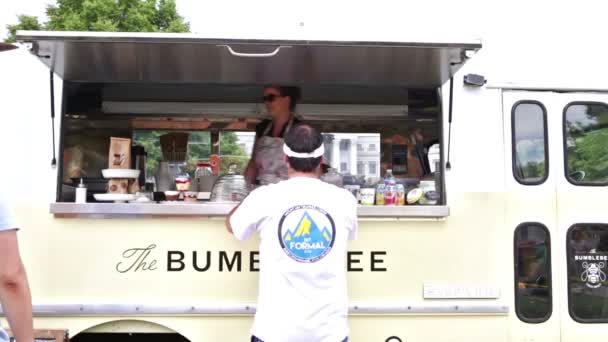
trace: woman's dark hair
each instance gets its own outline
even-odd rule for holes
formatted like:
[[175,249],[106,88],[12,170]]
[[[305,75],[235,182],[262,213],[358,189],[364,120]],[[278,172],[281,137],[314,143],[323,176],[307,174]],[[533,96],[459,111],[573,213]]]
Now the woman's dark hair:
[[274,88],[278,90],[281,96],[285,96],[290,98],[290,111],[294,111],[301,97],[301,91],[299,87],[291,86],[290,86],[269,85],[264,88]]
[[[314,151],[323,144],[323,138],[318,130],[307,124],[303,124],[301,123],[294,126],[290,129],[285,138],[285,143],[292,151],[302,153],[310,153]],[[288,164],[295,170],[301,172],[312,172],[321,164],[322,156],[314,158],[302,158],[288,157]]]

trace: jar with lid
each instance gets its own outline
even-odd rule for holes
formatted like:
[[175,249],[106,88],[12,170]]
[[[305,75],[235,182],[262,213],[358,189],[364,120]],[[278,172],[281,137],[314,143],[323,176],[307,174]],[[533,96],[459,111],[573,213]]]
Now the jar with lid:
[[433,205],[437,204],[439,197],[434,180],[424,180],[420,182],[420,188],[423,194],[418,202],[423,205]]
[[189,191],[192,182],[190,176],[186,173],[178,175],[175,179],[176,186],[176,190],[181,192],[185,191]]

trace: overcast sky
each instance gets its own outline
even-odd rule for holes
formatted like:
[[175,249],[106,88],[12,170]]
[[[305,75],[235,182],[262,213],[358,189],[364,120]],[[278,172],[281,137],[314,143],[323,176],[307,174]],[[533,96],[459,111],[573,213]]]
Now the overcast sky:
[[[190,23],[192,32],[211,38],[234,38],[381,41],[468,41],[472,38],[482,38],[483,46],[482,51],[495,65],[498,57],[506,62],[491,68],[507,75],[513,70],[518,71],[523,62],[529,66],[537,65],[546,69],[549,74],[565,78],[563,66],[572,61],[581,61],[581,55],[589,62],[570,65],[569,71],[574,75],[585,73],[580,68],[593,64],[590,58],[603,65],[607,54],[605,16],[608,11],[608,1],[582,0],[575,1],[545,0],[483,0],[364,0],[310,0],[296,1],[274,0],[255,1],[249,0],[176,0],[179,12]],[[55,0],[0,0],[0,37],[6,37],[6,24],[15,23],[17,14],[37,15],[44,20],[45,5]],[[589,71],[596,74],[597,68]]]
[[[376,20],[374,25],[380,24],[401,34],[413,31],[419,32],[437,29],[444,33],[455,33],[471,35],[503,34],[524,38],[548,32],[567,37],[579,36],[589,27],[605,30],[604,19],[608,5],[605,1],[585,0],[571,1],[549,0],[512,0],[508,1],[444,0],[314,0],[296,1],[274,0],[255,1],[249,0],[177,0],[178,11],[191,25],[192,32],[203,34],[212,31],[255,32],[259,31],[281,33],[291,30],[301,29],[330,32],[350,29],[356,26],[364,26],[372,19],[381,17],[381,21]],[[0,37],[6,37],[6,24],[17,22],[16,15],[23,14],[39,16],[44,21],[46,4],[55,0],[0,0]],[[374,31],[373,25],[367,30]]]
[[[192,31],[200,33],[206,29],[221,26],[236,26],[240,24],[257,23],[262,25],[262,21],[273,21],[275,25],[283,24],[287,20],[295,24],[298,16],[302,13],[302,9],[293,10],[297,5],[286,6],[287,1],[269,0],[259,2],[244,0],[239,1],[229,0],[218,1],[200,0],[177,0],[178,12],[190,22]],[[20,0],[16,1],[0,1],[0,37],[5,38],[7,34],[6,25],[17,23],[17,15],[22,14],[37,16],[45,21],[45,9],[47,4],[56,2],[53,0]],[[332,5],[321,5],[321,1],[319,3],[326,12]],[[306,1],[306,8],[316,1]],[[254,13],[259,13],[260,17],[256,17]],[[279,13],[276,17],[273,13]],[[338,4],[342,0],[337,0]]]
[[[485,30],[488,22],[497,23],[492,18],[494,13],[500,13],[499,17],[508,18],[508,12],[517,13],[516,17],[509,19],[512,24],[511,31],[522,24],[521,16],[526,14],[517,9],[517,0],[500,2],[496,5],[489,6],[486,1],[463,0],[459,1],[447,0],[376,0],[372,1],[344,0],[317,0],[295,1],[273,0],[256,1],[246,0],[177,0],[178,11],[191,25],[192,32],[203,33],[220,29],[247,31],[281,31],[299,29],[304,26],[327,31],[345,30],[349,26],[357,26],[366,25],[371,18],[381,16],[383,25],[405,30],[424,30],[430,27],[440,28],[445,32],[479,32]],[[6,25],[16,23],[18,14],[35,15],[45,21],[45,6],[55,0],[19,0],[17,1],[0,1],[0,37],[6,37]],[[536,0],[532,6],[542,9],[544,0]],[[521,4],[531,11],[532,7],[522,0]],[[536,21],[546,21],[549,17],[536,17]],[[552,4],[552,12],[556,11],[556,6]],[[499,3],[510,4],[505,6]]]

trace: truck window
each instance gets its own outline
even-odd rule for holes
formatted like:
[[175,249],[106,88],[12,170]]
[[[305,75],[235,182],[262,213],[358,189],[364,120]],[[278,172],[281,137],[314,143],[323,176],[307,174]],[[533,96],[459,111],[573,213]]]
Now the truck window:
[[[96,202],[95,195],[107,192],[108,180],[102,177],[101,170],[108,168],[108,150],[110,137],[131,138],[133,148],[132,168],[145,168],[143,188],[156,188],[159,172],[166,176],[162,180],[189,175],[193,181],[197,163],[210,164],[216,175],[223,175],[230,169],[242,176],[254,153],[256,125],[268,117],[262,104],[257,103],[261,86],[219,85],[199,87],[194,85],[191,92],[183,92],[181,87],[170,84],[151,86],[135,85],[123,86],[109,85],[101,107],[77,107],[79,97],[75,95],[69,99],[62,131],[62,157],[59,168],[63,183],[58,189],[57,201],[62,202],[74,202],[76,185],[82,177],[92,202]],[[440,164],[441,116],[437,90],[433,89],[412,91],[401,87],[370,87],[306,85],[306,100],[298,104],[298,115],[302,121],[317,127],[323,134],[325,149],[323,171],[359,198],[361,189],[374,190],[390,170],[395,180],[395,194],[399,191],[400,199],[413,190],[412,204],[429,205],[445,205]],[[102,94],[102,86],[94,86],[91,91],[97,94]],[[380,212],[371,207],[366,209],[375,214]],[[399,215],[412,215],[405,209]],[[80,85],[69,85],[78,91]],[[147,98],[155,98],[154,102],[147,102]]]
[[606,274],[608,262],[608,224],[575,224],[569,230],[567,236],[567,254],[569,309],[571,317],[575,320],[582,323],[603,323],[608,322],[608,283]]
[[512,111],[512,147],[513,173],[516,180],[520,183],[526,185],[538,185],[544,183],[548,176],[548,151],[546,110],[540,102],[532,101],[522,101],[515,104]]
[[520,320],[530,323],[540,323],[549,319],[552,312],[551,250],[549,230],[541,223],[523,223],[516,228],[514,236],[515,298],[516,313]]
[[573,185],[608,185],[608,105],[601,103],[578,103],[570,103],[564,110],[564,129],[565,173],[566,177]]

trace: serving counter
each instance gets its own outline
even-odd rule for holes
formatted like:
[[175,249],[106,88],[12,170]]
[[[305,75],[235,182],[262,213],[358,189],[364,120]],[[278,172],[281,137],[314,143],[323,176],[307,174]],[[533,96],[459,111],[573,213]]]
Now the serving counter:
[[[181,202],[173,203],[73,203],[59,202],[50,204],[50,213],[59,218],[116,218],[187,217],[220,218],[225,217],[238,202],[208,203],[185,203]],[[404,206],[368,206],[358,205],[358,215],[360,219],[385,220],[441,220],[449,216],[449,206],[441,206],[408,205]]]

